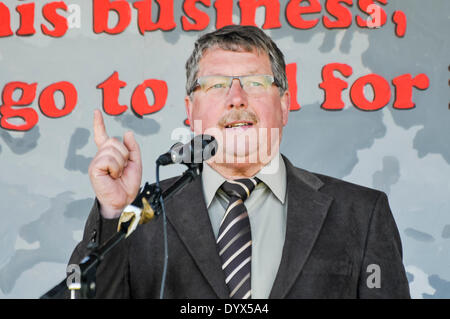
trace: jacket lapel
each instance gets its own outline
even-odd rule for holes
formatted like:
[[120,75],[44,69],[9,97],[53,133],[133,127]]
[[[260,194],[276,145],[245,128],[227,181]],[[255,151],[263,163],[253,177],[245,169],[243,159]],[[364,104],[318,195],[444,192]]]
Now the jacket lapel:
[[[318,177],[308,172],[295,167],[283,156],[286,167],[287,176],[288,208],[287,217],[286,236],[282,254],[282,258],[274,284],[270,294],[270,298],[285,298],[299,275],[315,243],[332,201],[331,197],[318,191],[323,184]],[[172,225],[194,260],[199,269],[219,298],[229,298],[221,263],[217,250],[214,236],[203,196],[201,177],[196,177],[193,182],[182,190],[170,200],[166,202],[166,211],[168,220]]]
[[283,156],[286,167],[287,176],[288,208],[287,215],[286,236],[282,254],[282,258],[274,284],[269,298],[285,298],[299,275],[312,249],[320,231],[332,201],[331,197],[318,191],[323,184],[318,177],[306,171],[296,168]]
[[221,262],[217,250],[214,236],[203,194],[201,181],[201,177],[197,176],[192,183],[180,191],[171,200],[166,203],[166,207],[167,219],[173,226],[200,270],[219,298],[229,298],[228,293],[228,289],[225,283],[225,278],[221,266]]

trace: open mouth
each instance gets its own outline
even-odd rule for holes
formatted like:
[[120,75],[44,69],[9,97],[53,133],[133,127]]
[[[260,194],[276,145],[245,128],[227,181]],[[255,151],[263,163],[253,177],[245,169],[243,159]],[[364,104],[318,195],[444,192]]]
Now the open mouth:
[[225,124],[225,128],[245,128],[253,126],[253,124],[252,122],[248,122],[241,121],[237,122],[233,122],[226,125]]

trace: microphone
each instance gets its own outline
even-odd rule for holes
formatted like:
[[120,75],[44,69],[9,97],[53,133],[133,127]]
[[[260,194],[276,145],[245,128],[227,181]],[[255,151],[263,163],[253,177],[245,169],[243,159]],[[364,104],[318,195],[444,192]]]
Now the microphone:
[[[186,173],[168,189],[164,192],[160,193],[156,192],[156,186],[146,183],[144,187],[140,189],[139,194],[132,203],[125,208],[120,217],[117,230],[120,231],[123,224],[128,223],[126,237],[127,237],[136,229],[139,224],[144,224],[151,220],[155,215],[155,211],[159,210],[160,206],[153,207],[154,203],[158,196],[162,196],[165,199],[172,197],[176,192],[193,179],[195,173]],[[156,162],[159,165],[167,165],[177,163],[182,163],[186,164],[191,168],[187,171],[192,171],[191,163],[195,163],[199,164],[215,155],[218,143],[213,136],[207,135],[196,135],[189,143],[183,144],[178,142],[171,147],[169,151],[159,156]]]
[[201,163],[206,160],[212,157],[216,154],[217,146],[217,142],[214,137],[206,134],[202,134],[194,137],[189,143],[183,144],[179,142],[175,144],[171,147],[169,151],[163,154],[157,159],[156,163],[163,166],[178,163],[188,164],[193,163]]
[[[186,164],[197,163],[199,164],[215,155],[218,143],[213,136],[207,135],[196,135],[189,143],[183,144],[178,142],[171,147],[169,151],[159,156],[156,163],[161,166],[177,163],[182,163]],[[155,214],[154,208],[157,212],[160,207],[153,207],[156,197],[160,195],[156,191],[155,185],[149,185],[147,182],[144,187],[140,189],[139,194],[132,203],[125,208],[120,217],[117,230],[120,231],[123,224],[128,223],[126,237],[128,237],[136,228],[140,224],[144,224],[151,220]],[[178,180],[167,190],[161,194],[163,198],[169,198],[185,185],[192,180],[193,176],[191,172],[190,174],[185,174]]]

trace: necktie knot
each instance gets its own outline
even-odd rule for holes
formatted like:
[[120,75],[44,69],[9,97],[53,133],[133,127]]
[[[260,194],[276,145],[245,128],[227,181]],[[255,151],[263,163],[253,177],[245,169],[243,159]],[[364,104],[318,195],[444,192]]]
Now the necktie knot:
[[243,201],[247,199],[256,186],[260,181],[258,178],[254,177],[255,178],[248,178],[232,180],[225,181],[220,188],[230,197],[237,197]]

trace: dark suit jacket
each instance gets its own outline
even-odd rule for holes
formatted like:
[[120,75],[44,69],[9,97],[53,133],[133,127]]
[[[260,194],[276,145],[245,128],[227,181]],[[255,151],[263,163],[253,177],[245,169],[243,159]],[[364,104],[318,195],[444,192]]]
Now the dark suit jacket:
[[[399,234],[384,193],[323,175],[315,174],[295,167],[284,157],[287,173],[288,208],[286,234],[280,266],[269,298],[409,298],[409,288],[402,260],[402,249]],[[169,253],[165,298],[228,298],[228,291],[203,195],[201,181],[200,176],[165,204],[166,209]],[[161,215],[146,224],[141,226],[104,259],[97,270],[97,298],[158,298],[163,270],[164,248]],[[88,252],[87,246],[92,240],[102,244],[116,232],[117,220],[106,220],[99,215],[97,200],[87,221],[83,239],[73,253],[69,263],[79,263]],[[378,289],[368,285],[378,273],[381,285]],[[173,178],[161,183],[163,189],[174,182]],[[372,264],[378,265],[380,272],[375,274],[373,268],[367,267]]]

